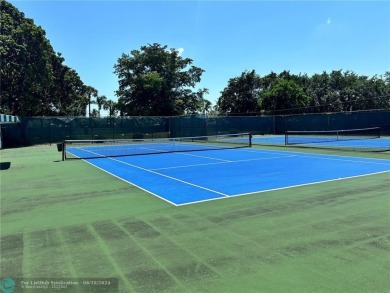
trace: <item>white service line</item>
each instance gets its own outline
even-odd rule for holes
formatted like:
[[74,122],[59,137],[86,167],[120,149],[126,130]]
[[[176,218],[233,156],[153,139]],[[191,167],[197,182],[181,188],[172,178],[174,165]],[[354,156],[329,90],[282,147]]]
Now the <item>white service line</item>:
[[184,153],[182,153],[178,152],[174,154],[188,156],[203,158],[211,159],[213,160],[227,162],[233,162],[233,161],[222,159],[206,156],[197,155],[193,154],[186,153],[182,152]]
[[285,156],[271,157],[265,158],[249,159],[241,160],[229,161],[219,162],[205,163],[197,164],[185,165],[169,167],[160,168],[150,169],[155,171],[160,170],[174,169],[181,168],[193,167],[200,166],[215,165],[233,163],[246,162],[255,161],[259,161],[273,159],[283,159],[289,157],[294,157],[294,155],[288,155],[290,156]]

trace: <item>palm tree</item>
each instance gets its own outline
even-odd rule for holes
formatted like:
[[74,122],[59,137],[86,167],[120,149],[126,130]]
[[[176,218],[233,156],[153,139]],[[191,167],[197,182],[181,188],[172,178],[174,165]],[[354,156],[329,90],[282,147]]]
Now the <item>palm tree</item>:
[[100,96],[97,96],[96,98],[96,102],[98,106],[99,116],[100,118],[100,112],[103,106],[104,109],[104,106],[107,101],[107,97],[104,95]]
[[212,108],[212,104],[209,100],[203,99],[203,114],[206,114],[210,112]]
[[91,113],[91,116],[89,117],[100,117],[100,113],[97,109],[93,109]]
[[110,117],[115,116],[116,109],[117,103],[113,101],[110,99],[106,101],[103,105],[103,109],[105,110],[109,110],[109,115]]
[[94,88],[91,86],[86,86],[86,88],[85,92],[87,96],[88,102],[88,115],[90,118],[91,114],[91,104],[95,104],[96,103],[93,99],[92,101],[92,97],[97,97],[98,95],[98,91]]

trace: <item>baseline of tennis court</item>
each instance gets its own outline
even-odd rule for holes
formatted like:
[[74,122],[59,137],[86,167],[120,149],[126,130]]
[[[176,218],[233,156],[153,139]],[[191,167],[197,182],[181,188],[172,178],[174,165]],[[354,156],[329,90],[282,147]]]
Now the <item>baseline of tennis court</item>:
[[355,177],[386,172],[390,172],[390,160],[349,157],[281,151],[277,151],[244,148],[240,149],[213,150],[196,152],[173,153],[107,158],[84,159],[90,164],[118,178],[142,189],[176,206],[257,193]]

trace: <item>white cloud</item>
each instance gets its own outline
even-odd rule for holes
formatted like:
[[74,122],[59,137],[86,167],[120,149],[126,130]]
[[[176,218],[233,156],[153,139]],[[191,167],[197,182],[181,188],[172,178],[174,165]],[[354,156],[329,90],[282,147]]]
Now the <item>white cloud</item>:
[[178,51],[178,55],[181,56],[184,51],[184,48],[178,48],[177,51]]
[[326,22],[327,25],[330,25],[332,21],[333,20],[329,17]]

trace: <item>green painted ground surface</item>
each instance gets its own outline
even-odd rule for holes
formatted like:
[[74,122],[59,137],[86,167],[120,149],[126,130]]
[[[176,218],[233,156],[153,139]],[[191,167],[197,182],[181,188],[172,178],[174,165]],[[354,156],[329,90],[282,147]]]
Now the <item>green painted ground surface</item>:
[[[1,150],[1,162],[11,161],[11,169],[1,171],[1,277],[25,278],[58,277],[81,278],[88,277],[119,278],[119,292],[390,292],[390,173],[363,177],[228,199],[180,207],[174,207],[81,161],[74,160],[62,162],[54,146],[37,147]],[[390,158],[388,153],[366,154],[358,155]]]

